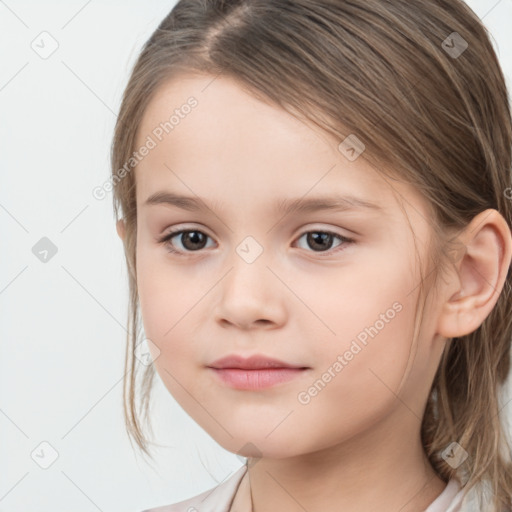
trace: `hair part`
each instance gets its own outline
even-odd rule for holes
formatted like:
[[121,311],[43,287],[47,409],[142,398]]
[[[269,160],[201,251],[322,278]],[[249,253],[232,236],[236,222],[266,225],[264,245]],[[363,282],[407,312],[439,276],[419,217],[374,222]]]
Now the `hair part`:
[[[433,287],[451,261],[450,252],[456,237],[477,214],[491,207],[499,211],[512,227],[512,209],[504,191],[511,186],[512,122],[505,80],[486,28],[463,0],[380,0],[370,3],[359,0],[180,0],[145,43],[135,64],[123,96],[111,149],[112,176],[132,157],[140,124],[147,106],[160,87],[183,71],[229,76],[254,97],[281,108],[300,119],[306,119],[341,141],[353,133],[367,146],[362,156],[383,175],[404,180],[417,188],[428,203],[433,237],[427,274]],[[493,310],[477,330],[465,336],[448,340],[432,385],[421,428],[422,442],[431,464],[445,482],[456,474],[468,489],[487,482],[491,494],[480,505],[480,509],[502,512],[512,507],[512,470],[510,441],[504,428],[500,399],[510,368],[512,328],[512,275],[509,268],[504,287]],[[148,412],[154,375],[153,365],[144,368],[141,383],[134,350],[141,337],[136,272],[136,221],[135,176],[130,172],[113,187],[113,203],[116,219],[122,214],[125,224],[124,245],[130,288],[123,402],[127,431],[145,455],[150,455],[141,417],[149,424]],[[454,440],[470,454],[464,463],[455,470],[440,454]],[[468,48],[457,58],[449,57],[441,43],[455,31],[468,42]],[[426,296],[422,277],[421,293]]]

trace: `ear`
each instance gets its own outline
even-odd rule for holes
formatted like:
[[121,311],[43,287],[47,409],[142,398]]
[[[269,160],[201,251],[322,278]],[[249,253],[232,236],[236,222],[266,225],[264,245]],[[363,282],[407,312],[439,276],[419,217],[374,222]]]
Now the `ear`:
[[503,288],[506,277],[511,263],[512,243],[512,235],[507,223],[503,216],[496,209],[487,209],[474,217],[470,223],[458,237],[466,251],[460,251],[454,261],[457,272],[451,276],[442,298],[444,302],[438,319],[438,333],[447,338],[458,337],[471,333],[478,328],[493,309]]
[[125,229],[124,218],[123,220],[122,218],[118,220],[116,224],[116,229],[119,237],[123,240],[124,240],[125,234]]

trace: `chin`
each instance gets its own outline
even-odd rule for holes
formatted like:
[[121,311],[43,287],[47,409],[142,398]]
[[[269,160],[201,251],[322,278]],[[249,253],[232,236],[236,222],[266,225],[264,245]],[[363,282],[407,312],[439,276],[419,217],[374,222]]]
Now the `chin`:
[[269,438],[265,438],[266,433],[258,436],[235,436],[227,440],[216,440],[223,448],[238,456],[254,459],[251,463],[254,464],[259,458],[278,459],[292,457],[298,453],[290,451],[290,444],[286,443],[283,439],[277,438],[271,441]]

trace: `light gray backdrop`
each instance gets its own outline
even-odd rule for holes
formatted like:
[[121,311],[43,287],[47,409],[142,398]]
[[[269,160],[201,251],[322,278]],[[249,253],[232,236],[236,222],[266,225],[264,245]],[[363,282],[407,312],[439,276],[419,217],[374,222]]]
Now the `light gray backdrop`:
[[[140,47],[174,5],[175,1],[109,0],[46,1],[0,0],[0,131],[1,151],[0,224],[2,255],[0,270],[0,511],[139,512],[145,508],[178,501],[214,486],[243,464],[241,460],[218,445],[187,416],[157,379],[155,394],[155,430],[161,445],[154,469],[132,450],[124,429],[121,406],[127,288],[122,247],[115,230],[110,194],[103,200],[94,199],[91,191],[109,177],[109,147],[122,92]],[[512,0],[469,0],[469,4],[491,31],[510,88],[512,84]]]

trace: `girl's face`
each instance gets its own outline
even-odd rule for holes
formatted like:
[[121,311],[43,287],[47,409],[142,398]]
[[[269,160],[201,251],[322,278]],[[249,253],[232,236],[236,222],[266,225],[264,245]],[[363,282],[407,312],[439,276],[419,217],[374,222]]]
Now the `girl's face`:
[[[360,156],[345,145],[282,110],[255,99],[229,78],[184,74],[161,88],[148,107],[138,133],[137,147],[140,159],[136,172],[137,226],[137,279],[143,322],[154,364],[166,387],[189,415],[226,449],[246,456],[289,457],[339,445],[384,428],[390,437],[419,431],[424,406],[443,346],[436,333],[436,307],[428,306],[417,343],[413,344],[415,304],[419,294],[420,276],[413,235],[396,198],[402,201],[414,229],[418,252],[424,258],[431,231],[424,201],[411,187],[382,176]],[[306,369],[282,372],[288,379],[262,388],[263,372],[235,372],[248,388],[233,386],[209,365],[228,355],[247,357],[257,354]],[[170,231],[187,231],[160,242]],[[351,205],[343,199],[349,196],[360,201]],[[287,211],[289,204],[303,206]]]

